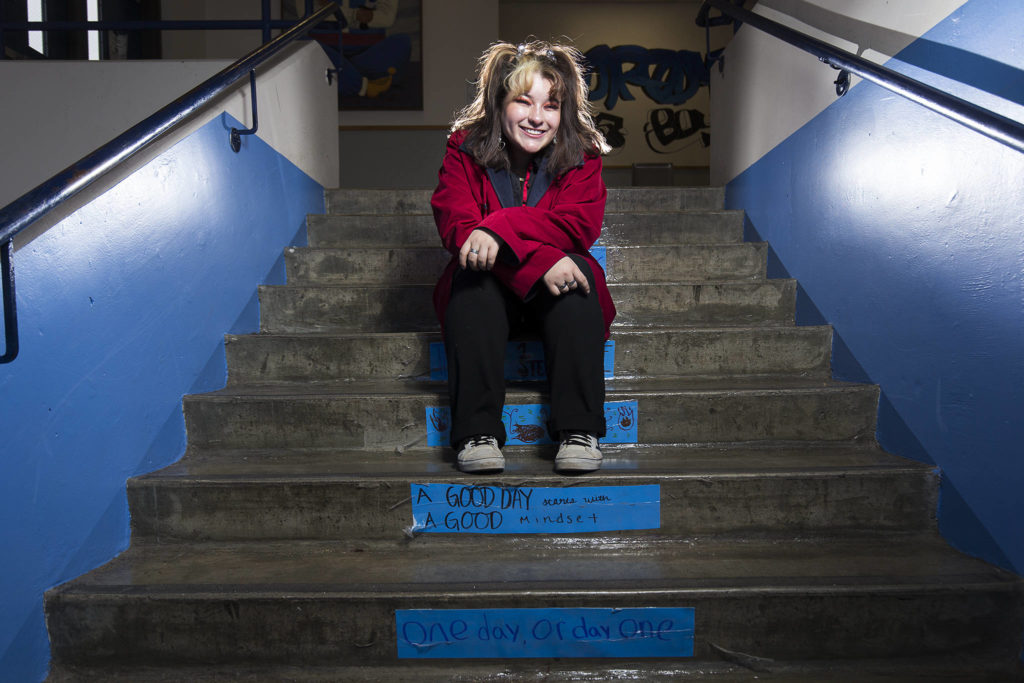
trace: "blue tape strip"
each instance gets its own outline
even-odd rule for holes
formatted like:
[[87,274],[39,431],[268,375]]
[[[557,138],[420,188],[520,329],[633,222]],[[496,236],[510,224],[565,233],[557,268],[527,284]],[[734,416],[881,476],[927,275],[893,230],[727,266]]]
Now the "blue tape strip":
[[615,364],[615,340],[609,340],[604,342],[603,367],[604,375],[605,379],[610,379],[614,378]]
[[432,533],[480,533],[503,534],[546,533],[577,533],[649,529],[660,529],[660,485],[569,487],[534,487],[470,485],[439,483],[412,483],[410,488],[413,505],[413,531]]
[[591,256],[597,261],[603,270],[607,273],[607,256],[606,247],[602,246],[593,246],[590,251]]
[[[520,381],[538,381],[546,379],[546,366],[544,358],[543,343],[539,341],[521,341],[507,343],[504,370],[505,380]],[[447,361],[443,342],[434,342],[429,345],[430,367],[430,379],[434,381],[447,381],[448,377]],[[611,380],[614,376],[615,340],[605,341],[603,360],[604,377]]]
[[[503,416],[507,437],[506,444],[515,445],[554,443],[547,431],[546,425],[549,417],[549,406],[545,404],[516,404],[504,406]],[[601,439],[601,443],[616,444],[628,444],[637,443],[638,406],[636,401],[605,402],[606,435]],[[448,406],[426,406],[427,446],[446,446],[450,444],[451,413]]]
[[513,658],[592,657],[610,658],[659,657],[672,658],[693,657],[696,609],[688,607],[642,607],[638,608],[547,608],[400,610],[395,611],[398,658]]
[[546,364],[544,354],[543,343],[539,341],[525,341],[523,342],[510,342],[507,346],[504,369],[504,377],[509,380],[517,380],[526,381],[546,379]]
[[429,344],[430,372],[430,379],[434,381],[447,381],[448,377],[447,363],[444,342],[434,342]]
[[623,401],[617,402],[605,403],[606,435],[601,439],[601,443],[618,444],[632,444],[638,442],[638,401]]

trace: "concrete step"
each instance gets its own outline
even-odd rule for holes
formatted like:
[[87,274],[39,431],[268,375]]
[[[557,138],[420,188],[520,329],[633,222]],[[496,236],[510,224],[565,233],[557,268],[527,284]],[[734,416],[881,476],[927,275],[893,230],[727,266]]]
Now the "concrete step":
[[[621,213],[614,212],[605,213],[599,244],[607,246],[628,246],[656,244],[690,244],[737,243],[742,241],[743,227],[743,212],[733,210]],[[428,246],[441,245],[434,219],[427,206],[423,213],[414,214],[322,215],[311,215],[307,217],[308,244],[313,247]]]
[[[653,211],[671,211],[701,209],[718,209],[724,205],[724,187],[638,187],[634,188],[609,188],[605,211],[612,212]],[[390,214],[431,213],[430,198],[433,192],[432,188],[385,190],[375,190],[342,188],[325,191],[327,214]]]
[[[576,540],[570,553],[558,539],[525,539],[511,547],[505,539],[477,538],[473,544],[420,537],[410,542],[302,542],[166,545],[135,544],[108,565],[48,593],[46,611],[54,658],[64,666],[94,666],[114,662],[122,666],[273,665],[308,666],[396,666],[395,609],[439,609],[688,607],[695,613],[693,663],[721,661],[720,648],[745,655],[754,663],[951,656],[1008,662],[1017,656],[1022,620],[1020,579],[954,552],[929,533],[829,539],[724,541],[664,539]],[[464,660],[445,662],[456,672]],[[549,660],[531,660],[540,669]]]
[[[604,255],[606,276],[609,282],[625,283],[636,282],[720,281],[761,280],[765,278],[767,245],[762,242],[720,245],[667,245],[643,247],[606,247],[598,256]],[[284,252],[289,285],[326,285],[409,284],[434,284],[451,258],[450,254],[440,247],[370,247],[366,248],[289,248]]]
[[378,214],[430,213],[430,199],[434,188],[386,189],[335,188],[325,191],[326,214],[345,214],[349,215]]
[[[615,377],[795,375],[826,378],[830,370],[831,328],[826,326],[803,327],[789,326],[739,326],[720,328],[660,328],[652,331],[618,326],[612,336]],[[442,343],[440,333],[359,333],[346,335],[304,334],[226,335],[229,386],[250,383],[293,381],[429,378],[431,374],[430,345]]]
[[[784,377],[778,378],[703,381],[676,379],[665,380],[607,381],[607,402],[636,402],[636,409],[623,412],[621,429],[636,427],[640,444],[773,441],[873,441],[878,397],[878,386]],[[427,409],[448,405],[444,384],[410,380],[402,382],[356,382],[273,384],[231,387],[207,394],[185,396],[184,407],[189,443],[195,447],[234,448],[408,448],[427,443]],[[546,404],[546,396],[530,385],[510,386],[505,406]]]
[[[407,660],[384,666],[267,666],[231,665],[176,667],[80,667],[52,666],[47,683],[166,683],[182,681],[212,683],[251,681],[263,683],[332,682],[390,683],[411,678],[420,683],[497,683],[529,681],[655,681],[662,682],[681,680],[720,683],[748,683],[752,680],[786,683],[862,683],[866,680],[876,683],[1002,683],[1024,679],[1024,669],[1017,663],[958,657],[896,658],[873,660],[782,662],[745,659],[741,653],[721,654],[722,660],[691,663],[678,659],[621,660],[617,659],[494,661],[479,663],[474,661],[433,663]],[[747,664],[729,663],[727,658]]]
[[[361,286],[260,286],[261,332],[280,334],[303,332],[342,333],[359,332],[406,332],[433,331],[439,328],[432,304],[433,285]],[[609,287],[618,312],[614,324],[641,326],[674,326],[698,323],[717,325],[793,322],[796,284],[793,280],[780,279],[755,282],[682,283],[647,283],[613,284]]]
[[[552,473],[552,454],[528,447],[506,447],[507,468],[503,475],[467,475],[456,470],[452,454],[432,449],[408,451],[399,456],[361,451],[264,450],[216,451],[192,449],[183,460],[163,470],[129,480],[128,491],[134,540],[174,541],[402,539],[413,524],[411,496],[412,485],[441,482],[467,486],[553,488],[571,495],[579,486],[614,487],[656,484],[660,486],[660,529],[646,531],[585,533],[584,538],[671,535],[684,537],[714,534],[763,534],[786,535],[864,531],[928,532],[934,528],[937,480],[934,468],[886,454],[875,447],[839,445],[825,443],[754,448],[642,447],[605,446],[603,469],[582,479]],[[533,495],[518,511],[503,514],[543,514],[540,496]],[[505,535],[511,545],[529,534]]]

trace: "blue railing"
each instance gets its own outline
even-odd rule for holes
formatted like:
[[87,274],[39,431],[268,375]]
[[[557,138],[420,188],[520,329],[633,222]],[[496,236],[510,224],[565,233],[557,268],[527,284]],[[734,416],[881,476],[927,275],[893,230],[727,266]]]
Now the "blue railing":
[[13,254],[13,240],[17,234],[41,218],[56,207],[79,193],[107,173],[153,143],[197,112],[240,79],[251,73],[293,41],[304,36],[333,13],[337,17],[339,26],[345,25],[338,3],[333,3],[308,16],[271,41],[248,54],[157,112],[6,206],[0,210],[0,273],[2,279],[5,343],[4,353],[0,358],[0,363],[10,363],[18,354],[18,339]]
[[840,71],[835,84],[838,96],[844,95],[849,86],[849,74],[855,74],[1018,151],[1024,152],[1024,125],[920,82],[749,11],[726,0],[705,0],[699,12],[697,23],[703,26],[715,21],[708,16],[711,6],[738,21],[750,25],[811,54]]

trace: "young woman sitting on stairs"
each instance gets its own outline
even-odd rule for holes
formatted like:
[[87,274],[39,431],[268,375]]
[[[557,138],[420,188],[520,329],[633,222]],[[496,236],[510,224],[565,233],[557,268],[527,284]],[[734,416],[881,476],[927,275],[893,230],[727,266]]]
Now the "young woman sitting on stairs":
[[554,470],[573,474],[598,470],[602,459],[597,440],[605,434],[603,347],[615,311],[601,267],[588,252],[601,231],[607,191],[601,176],[601,155],[609,149],[593,122],[578,50],[564,45],[534,42],[523,45],[495,44],[481,56],[475,100],[456,117],[431,203],[440,236],[452,259],[435,288],[434,304],[443,329],[447,357],[452,418],[451,443],[458,454],[458,467],[465,472],[496,472],[504,469],[505,428],[501,418],[505,398],[504,355],[509,336],[533,331],[543,338],[550,393],[549,434],[560,441]]

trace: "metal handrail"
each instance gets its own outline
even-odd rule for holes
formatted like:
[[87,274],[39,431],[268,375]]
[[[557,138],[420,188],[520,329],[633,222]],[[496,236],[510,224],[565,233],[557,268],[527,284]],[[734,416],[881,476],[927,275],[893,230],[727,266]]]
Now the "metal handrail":
[[[257,48],[141,122],[12,202],[0,210],[0,247],[10,256],[13,252],[11,241],[19,233],[62,203],[77,195],[109,171],[149,146],[190,117],[240,79],[277,54],[290,43],[308,33],[331,14],[337,14],[340,25],[344,23],[339,4],[333,2],[307,17],[268,43]],[[18,352],[16,318],[12,309],[12,314],[5,317],[4,325],[6,341],[5,354],[0,357],[0,363],[10,362]],[[8,258],[4,262],[4,309],[13,308],[13,267]]]
[[838,95],[845,94],[850,73],[855,74],[1018,151],[1024,152],[1024,125],[1008,118],[836,47],[749,11],[726,0],[705,0],[699,12],[697,23],[704,26],[707,21],[709,8],[713,7],[741,22],[752,26],[811,54],[840,71],[836,84]]

